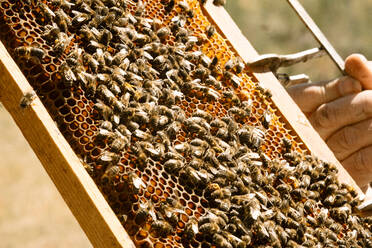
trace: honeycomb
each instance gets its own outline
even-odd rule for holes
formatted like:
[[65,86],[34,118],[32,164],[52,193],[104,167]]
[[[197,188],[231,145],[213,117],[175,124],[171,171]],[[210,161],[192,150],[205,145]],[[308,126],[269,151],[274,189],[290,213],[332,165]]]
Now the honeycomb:
[[[361,218],[353,213],[359,203],[355,190],[337,180],[337,169],[332,165],[314,158],[276,107],[268,90],[262,87],[229,44],[203,12],[202,7],[203,1],[189,0],[50,0],[0,0],[0,37],[65,137],[92,177],[137,247],[216,247],[220,248],[251,247],[372,247],[371,234],[372,218]],[[225,1],[213,1],[220,5]]]

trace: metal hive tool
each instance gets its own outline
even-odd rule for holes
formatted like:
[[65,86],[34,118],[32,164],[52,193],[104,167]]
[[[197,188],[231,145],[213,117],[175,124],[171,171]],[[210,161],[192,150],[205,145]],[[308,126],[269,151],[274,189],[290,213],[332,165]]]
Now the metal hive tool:
[[[270,92],[259,84],[231,46],[205,15],[199,1],[150,0],[146,1],[104,0],[5,1],[0,2],[0,17],[1,39],[18,64],[71,146],[79,157],[137,247],[295,247],[299,245],[313,247],[317,245],[371,247],[370,235],[371,219],[358,217],[355,213],[359,200],[354,189],[337,181],[337,170],[333,165],[314,158],[273,103]],[[21,106],[27,108],[35,94],[29,93],[22,99]]]

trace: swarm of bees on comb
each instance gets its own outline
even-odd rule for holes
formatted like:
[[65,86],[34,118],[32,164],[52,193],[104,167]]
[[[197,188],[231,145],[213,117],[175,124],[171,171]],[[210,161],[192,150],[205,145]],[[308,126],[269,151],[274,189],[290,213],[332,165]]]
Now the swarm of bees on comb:
[[[262,87],[225,39],[202,12],[204,1],[190,0],[26,0],[0,0],[0,38],[20,67],[66,138],[102,192],[137,247],[207,247],[230,248],[257,247],[372,247],[371,234],[372,219],[360,217],[354,214],[359,198],[352,188],[339,182],[335,166],[314,158],[284,120],[272,101],[270,92]],[[26,108],[35,95],[29,92],[21,102],[21,107]],[[214,5],[223,5],[225,1],[213,0]]]

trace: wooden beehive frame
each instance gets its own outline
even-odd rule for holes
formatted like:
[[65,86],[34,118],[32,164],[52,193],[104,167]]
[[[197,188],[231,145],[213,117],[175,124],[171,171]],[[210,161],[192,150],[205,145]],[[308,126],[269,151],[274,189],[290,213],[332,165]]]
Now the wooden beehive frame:
[[[56,186],[62,196],[88,237],[94,247],[134,247],[133,243],[95,184],[86,171],[78,158],[60,132],[40,100],[36,97],[29,107],[22,109],[19,104],[22,97],[28,92],[32,91],[32,88],[1,42],[0,43],[0,100],[13,118]],[[280,84],[272,73],[253,74],[261,84],[272,92],[274,103],[298,135],[313,154],[322,159],[333,163],[339,168],[339,180],[354,187],[359,193],[363,195],[361,190],[335,157],[321,138],[311,126],[307,119]],[[255,50],[236,25],[224,8],[215,6],[209,0],[204,7],[204,14],[208,16],[239,55],[246,61],[250,60],[258,55]]]

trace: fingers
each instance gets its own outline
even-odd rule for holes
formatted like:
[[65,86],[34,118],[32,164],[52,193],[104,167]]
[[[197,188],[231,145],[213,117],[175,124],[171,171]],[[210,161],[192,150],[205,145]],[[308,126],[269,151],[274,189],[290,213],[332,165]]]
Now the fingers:
[[371,147],[364,148],[353,154],[342,162],[342,164],[344,167],[349,173],[360,187],[367,185],[371,180],[372,178],[372,147],[370,146]]
[[372,144],[372,119],[369,119],[358,123],[354,125],[344,127],[332,135],[327,141],[328,145],[335,155],[337,159],[341,161],[348,157],[352,154],[359,150]]
[[353,54],[348,57],[345,61],[345,72],[352,77],[360,81],[364,89],[372,89],[372,63],[368,61],[367,60],[363,55],[359,54]]
[[309,119],[311,123],[323,139],[327,140],[332,134],[343,127],[363,121],[372,117],[372,90],[368,90],[356,94],[350,95],[340,98],[328,103],[322,105],[314,112],[310,115]]
[[303,84],[294,86],[287,89],[288,92],[300,108],[304,113],[310,113],[314,111],[321,105],[346,95],[357,93],[362,90],[361,84],[356,80],[350,77],[342,77],[342,78],[334,80],[330,82],[313,83],[309,84]]

